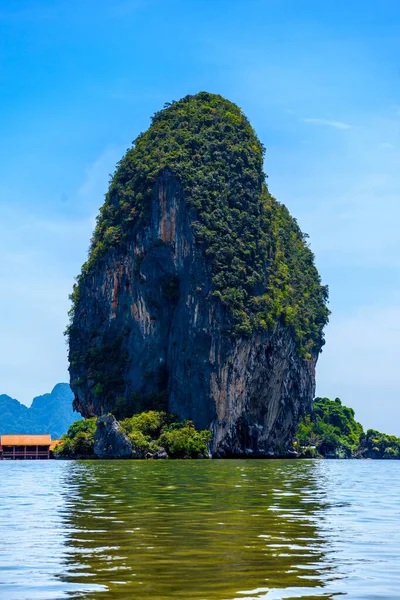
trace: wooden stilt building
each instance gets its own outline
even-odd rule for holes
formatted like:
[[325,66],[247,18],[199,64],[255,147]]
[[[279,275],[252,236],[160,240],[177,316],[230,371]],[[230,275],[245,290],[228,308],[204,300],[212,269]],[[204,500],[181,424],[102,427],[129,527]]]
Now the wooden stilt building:
[[13,460],[20,459],[48,459],[52,457],[51,451],[59,440],[51,440],[51,436],[48,434],[43,435],[0,435],[0,459],[9,459]]

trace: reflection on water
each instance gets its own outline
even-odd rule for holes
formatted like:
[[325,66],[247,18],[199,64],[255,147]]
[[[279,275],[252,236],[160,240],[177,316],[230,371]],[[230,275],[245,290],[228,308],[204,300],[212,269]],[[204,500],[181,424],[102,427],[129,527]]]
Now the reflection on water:
[[24,463],[0,463],[3,484],[0,561],[0,598],[7,600],[76,598],[93,599],[122,598],[162,600],[177,598],[199,600],[233,600],[299,598],[310,600],[319,598],[392,599],[400,597],[400,552],[399,507],[397,483],[400,472],[400,462],[364,461],[222,461],[87,461]]
[[[110,590],[112,597],[129,593],[134,597],[149,598],[234,598],[239,591],[262,587],[282,587],[282,583],[298,585],[299,575],[306,586],[314,587],[320,583],[316,578],[316,564],[321,560],[324,544],[315,527],[316,513],[323,509],[323,502],[315,497],[316,480],[312,463],[216,461],[210,462],[175,462],[113,463],[111,470],[108,463],[81,463],[67,476],[65,488],[69,490],[66,517],[69,551],[67,563],[70,575],[63,578],[69,582],[85,582],[81,574],[92,574],[97,584],[103,585]],[[307,501],[302,503],[299,490]]]

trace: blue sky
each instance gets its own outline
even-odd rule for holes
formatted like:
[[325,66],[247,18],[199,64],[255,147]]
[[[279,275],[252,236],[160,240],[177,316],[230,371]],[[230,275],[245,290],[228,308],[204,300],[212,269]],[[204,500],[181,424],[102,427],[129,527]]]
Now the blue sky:
[[241,106],[267,148],[265,165],[271,192],[289,208],[309,237],[324,284],[329,283],[332,315],[317,372],[317,393],[332,397],[340,396],[364,425],[400,435],[400,231],[398,223],[400,216],[400,3],[396,0],[127,0],[96,0],[0,0],[0,206],[0,325],[2,336],[0,355],[0,390],[29,404],[32,397],[50,390],[56,382],[67,380],[65,330],[71,286],[85,258],[95,218],[116,163],[138,133],[148,128],[150,116],[166,102],[203,90],[220,93]]

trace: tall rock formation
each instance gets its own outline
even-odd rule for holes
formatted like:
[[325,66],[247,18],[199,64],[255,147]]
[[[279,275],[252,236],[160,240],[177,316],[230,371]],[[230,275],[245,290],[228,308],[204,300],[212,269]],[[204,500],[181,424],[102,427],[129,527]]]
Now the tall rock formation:
[[327,288],[321,285],[312,254],[294,218],[268,192],[262,168],[264,149],[240,108],[220,96],[202,93],[174,102],[154,116],[149,130],[140,136],[118,165],[97,222],[89,257],[74,289],[69,332],[71,386],[75,394],[74,407],[86,417],[113,412],[118,418],[149,408],[165,408],[185,419],[192,419],[197,427],[212,429],[212,453],[222,455],[261,454],[288,445],[302,413],[310,408],[315,389],[315,365],[323,343],[323,328],[328,319]]

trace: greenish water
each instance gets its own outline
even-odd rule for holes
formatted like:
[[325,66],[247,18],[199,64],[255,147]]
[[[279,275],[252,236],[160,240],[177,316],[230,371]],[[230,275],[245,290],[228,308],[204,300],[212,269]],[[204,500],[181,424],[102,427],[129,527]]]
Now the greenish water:
[[40,600],[65,598],[166,600],[173,599],[216,600],[347,598],[369,600],[400,598],[400,510],[399,491],[400,461],[300,461],[258,460],[205,461],[86,461],[1,462],[0,577],[0,600]]

